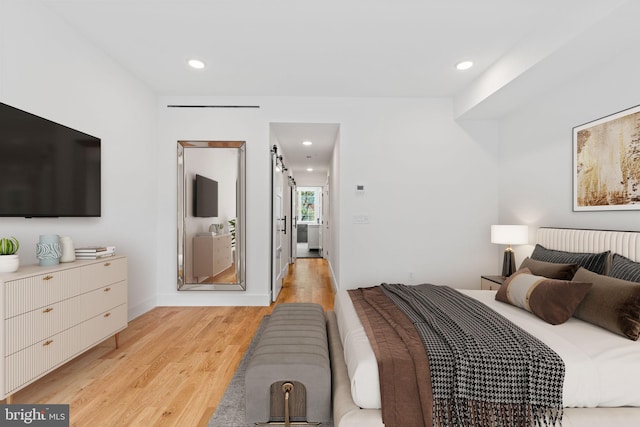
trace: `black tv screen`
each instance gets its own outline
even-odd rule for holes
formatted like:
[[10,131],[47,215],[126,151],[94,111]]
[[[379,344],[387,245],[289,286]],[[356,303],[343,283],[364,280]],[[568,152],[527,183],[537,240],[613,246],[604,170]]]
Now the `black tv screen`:
[[194,181],[194,217],[218,217],[218,182],[197,174]]
[[0,102],[0,198],[0,217],[99,217],[101,213],[101,139],[7,105]]

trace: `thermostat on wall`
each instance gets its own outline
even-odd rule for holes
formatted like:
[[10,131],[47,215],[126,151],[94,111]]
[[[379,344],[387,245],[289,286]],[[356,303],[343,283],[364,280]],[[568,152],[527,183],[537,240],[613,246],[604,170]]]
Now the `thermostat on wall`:
[[364,185],[356,185],[356,193],[364,193],[365,191]]

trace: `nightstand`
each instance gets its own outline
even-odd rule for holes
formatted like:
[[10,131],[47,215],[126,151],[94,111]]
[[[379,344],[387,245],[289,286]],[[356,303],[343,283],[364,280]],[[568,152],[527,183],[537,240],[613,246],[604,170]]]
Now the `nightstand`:
[[498,290],[503,283],[507,279],[502,276],[483,275],[481,278],[481,290]]

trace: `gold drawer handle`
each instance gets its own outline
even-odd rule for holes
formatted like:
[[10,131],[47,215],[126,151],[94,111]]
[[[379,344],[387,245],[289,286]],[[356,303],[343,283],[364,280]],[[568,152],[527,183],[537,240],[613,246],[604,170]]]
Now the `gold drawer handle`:
[[105,287],[104,292],[108,292],[112,289],[109,287],[107,288],[106,289]]
[[106,267],[108,267],[112,264],[109,262],[108,262],[104,263],[105,268]]
[[105,319],[106,318],[110,316],[111,314],[112,313],[107,313],[105,314],[104,315]]
[[48,340],[44,342],[43,345],[44,346],[48,346],[53,343],[53,340]]
[[54,310],[52,309],[54,308],[49,307],[45,309],[44,308],[43,313],[48,313]]
[[53,276],[49,275],[48,275],[44,277],[43,276],[43,280],[47,281],[53,279]]

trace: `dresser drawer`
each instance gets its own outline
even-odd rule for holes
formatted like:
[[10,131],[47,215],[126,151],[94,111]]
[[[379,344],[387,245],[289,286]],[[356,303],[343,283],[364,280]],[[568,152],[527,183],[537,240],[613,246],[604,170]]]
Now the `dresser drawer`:
[[53,304],[76,295],[79,293],[80,285],[81,269],[66,269],[16,280],[8,281],[4,283],[5,301],[5,318],[10,318],[16,315],[27,312]]
[[81,324],[82,330],[82,346],[86,348],[96,344],[113,335],[127,326],[127,304],[123,304],[98,315],[86,321]]
[[5,350],[5,355],[10,355],[43,340],[75,325],[82,321],[82,314],[78,307],[80,304],[80,298],[76,297],[37,309],[21,315],[12,317],[6,321]]
[[115,307],[127,303],[127,288],[125,280],[87,293],[82,295],[82,302],[83,318],[88,319],[107,311]]
[[113,284],[125,280],[127,276],[127,258],[120,258],[112,259],[108,258],[96,263],[83,267],[82,270],[82,292],[87,292]]
[[81,350],[80,329],[79,325],[37,343],[18,352],[6,358],[6,377],[5,392],[10,393],[20,387],[38,378],[53,368],[60,365],[74,356]]

